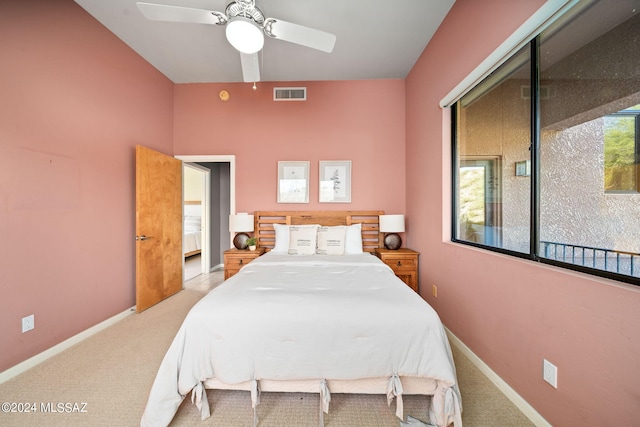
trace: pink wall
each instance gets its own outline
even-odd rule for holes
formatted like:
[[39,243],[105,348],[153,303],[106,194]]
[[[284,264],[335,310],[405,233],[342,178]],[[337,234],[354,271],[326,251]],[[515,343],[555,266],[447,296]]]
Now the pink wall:
[[[446,326],[553,425],[566,426],[636,425],[640,416],[640,370],[637,359],[640,354],[640,288],[595,278],[513,258],[449,243],[449,114],[438,107],[438,102],[541,5],[543,0],[520,1],[502,0],[484,1],[458,0],[406,80],[407,100],[407,216],[413,221],[407,245],[421,251],[420,278],[421,294],[436,308]],[[558,366],[558,390],[542,381],[542,361],[544,357]],[[431,284],[438,284],[438,298],[431,297]],[[411,196],[426,193],[426,197]]]
[[[405,204],[404,145],[404,80],[308,83],[308,102],[272,102],[272,85],[261,84],[255,93],[248,84],[175,86],[71,0],[35,1],[0,2],[0,53],[4,59],[0,72],[1,103],[0,108],[0,285],[3,295],[0,312],[0,372],[124,310],[135,304],[134,221],[134,147],[138,143],[168,154],[236,154],[237,210],[276,209],[376,209],[403,214]],[[318,204],[318,160],[353,160],[352,204]],[[278,160],[310,160],[310,204],[276,204],[276,166]],[[35,313],[36,329],[22,335],[20,318]],[[222,86],[231,93],[231,100],[223,104],[217,95]]]
[[[405,123],[404,111],[405,97],[403,80],[377,80],[373,81],[354,81],[289,83],[259,83],[256,91],[251,90],[251,84],[184,84],[175,86],[174,150],[177,155],[219,155],[234,154],[236,158],[236,206],[238,212],[252,212],[256,210],[349,210],[380,209],[390,213],[404,213],[405,201]],[[352,203],[318,203],[318,160],[352,160]],[[277,161],[310,161],[310,204],[276,204],[277,180]],[[273,86],[307,86],[307,101],[276,102],[272,100]],[[230,93],[230,100],[226,102],[219,101],[218,93],[223,88]]]
[[[71,0],[9,1],[0,2],[0,181],[0,367],[2,371],[130,307],[135,304],[134,235],[134,146],[141,144],[172,154],[172,83],[149,65]],[[35,330],[21,334],[21,318],[35,313]]]

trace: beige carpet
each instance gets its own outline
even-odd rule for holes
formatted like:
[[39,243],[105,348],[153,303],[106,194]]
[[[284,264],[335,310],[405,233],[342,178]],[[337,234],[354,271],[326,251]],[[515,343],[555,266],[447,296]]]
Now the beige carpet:
[[[140,314],[134,314],[11,380],[0,385],[0,401],[34,405],[38,412],[24,413],[0,413],[0,426],[138,426],[158,366],[187,312],[205,293],[192,290],[185,290]],[[465,427],[521,427],[533,425],[468,359],[454,349],[463,403],[463,422]],[[348,395],[333,394],[329,414],[325,416],[325,427],[376,427],[399,426],[399,421],[394,415],[395,405],[387,407],[386,396]],[[234,391],[207,391],[213,416],[202,423],[189,399],[185,399],[171,426],[251,426],[252,418],[251,400],[248,392]],[[261,427],[291,427],[318,426],[318,396],[313,394],[263,393],[258,411]],[[425,397],[405,396],[405,414],[425,420],[427,402]],[[81,409],[85,412],[41,412],[42,407],[58,408],[59,403],[73,411]]]

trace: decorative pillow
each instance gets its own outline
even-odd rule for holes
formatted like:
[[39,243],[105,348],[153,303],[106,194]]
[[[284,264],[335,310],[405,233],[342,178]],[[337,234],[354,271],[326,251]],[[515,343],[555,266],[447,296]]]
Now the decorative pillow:
[[346,236],[346,226],[335,226],[331,227],[321,226],[317,230],[317,248],[316,253],[326,255],[343,255],[345,246]]
[[358,223],[350,226],[346,226],[345,241],[345,245],[344,254],[359,254],[363,253],[362,244],[362,236],[361,232],[362,228],[362,224]]
[[316,253],[317,226],[289,226],[289,245],[288,254],[293,255],[311,255]]
[[289,225],[277,224],[273,224],[275,232],[275,243],[272,252],[277,253],[288,253],[289,243]]
[[[275,232],[275,239],[274,248],[270,251],[276,253],[287,254],[289,249],[290,237],[290,233],[289,229],[293,226],[282,224],[273,224]],[[294,227],[311,227],[316,228],[320,225],[316,224],[310,224],[308,225],[297,225]]]

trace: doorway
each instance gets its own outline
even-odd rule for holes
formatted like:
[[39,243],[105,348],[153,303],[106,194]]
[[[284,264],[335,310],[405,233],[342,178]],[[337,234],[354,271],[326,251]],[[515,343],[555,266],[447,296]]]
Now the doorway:
[[[200,205],[202,212],[201,222],[203,231],[201,237],[202,244],[200,251],[200,272],[209,273],[223,267],[223,251],[231,247],[232,243],[232,236],[228,229],[228,218],[231,213],[235,213],[235,155],[176,155],[175,158],[182,160],[185,168],[191,168],[200,171],[204,174],[204,190],[201,197]],[[189,279],[186,270],[186,264],[183,260],[183,282]],[[185,191],[183,206],[183,212],[189,210],[186,200],[188,196]]]
[[185,282],[201,274],[209,272],[210,266],[208,251],[209,246],[208,242],[210,217],[208,210],[207,196],[211,178],[211,173],[209,169],[196,164],[183,162],[183,194],[182,198],[183,204],[183,278]]

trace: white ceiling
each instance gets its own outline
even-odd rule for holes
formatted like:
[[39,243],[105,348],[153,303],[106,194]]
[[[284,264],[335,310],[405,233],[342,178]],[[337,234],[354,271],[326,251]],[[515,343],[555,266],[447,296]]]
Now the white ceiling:
[[[333,53],[326,53],[283,41],[265,37],[265,45],[260,55],[261,81],[309,81],[405,78],[456,0],[256,0],[256,5],[267,16],[336,34],[337,40]],[[225,37],[224,26],[151,21],[144,18],[136,6],[136,0],[74,0],[82,7],[150,63],[175,83],[243,82],[239,53],[229,45]],[[228,0],[144,0],[148,2],[212,10],[224,12]]]

